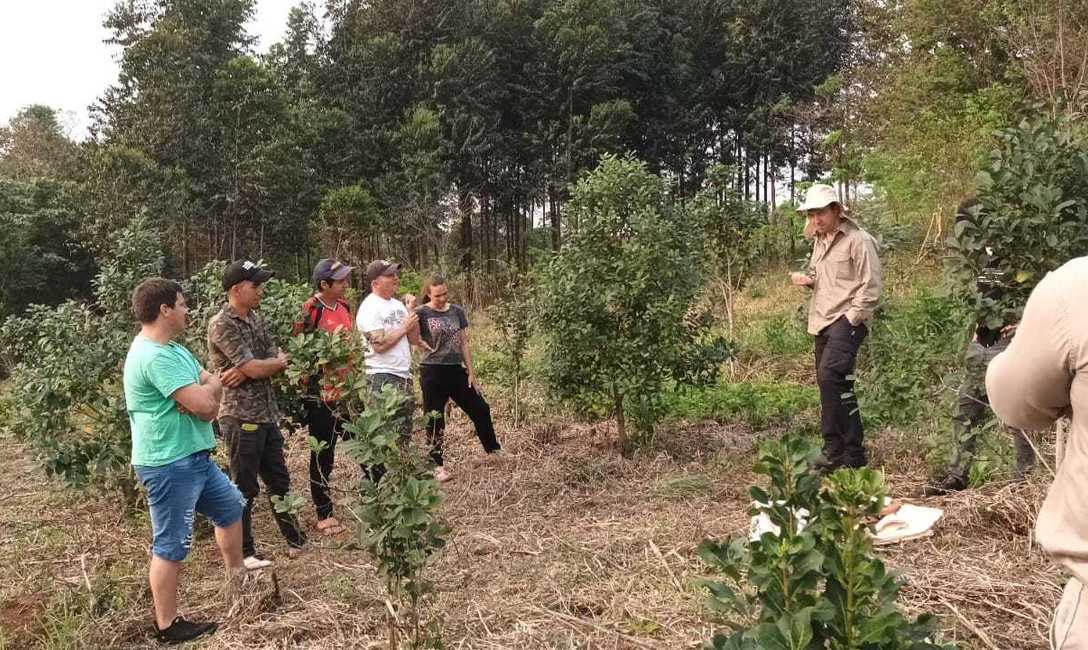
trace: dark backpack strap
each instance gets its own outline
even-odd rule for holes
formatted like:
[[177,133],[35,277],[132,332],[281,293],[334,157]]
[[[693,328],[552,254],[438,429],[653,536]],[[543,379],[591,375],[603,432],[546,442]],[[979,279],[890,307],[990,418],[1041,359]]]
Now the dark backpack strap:
[[[311,323],[306,331],[313,331],[317,330],[325,309],[323,304],[319,299],[314,308],[311,309],[309,314]],[[316,310],[316,316],[313,315]]]

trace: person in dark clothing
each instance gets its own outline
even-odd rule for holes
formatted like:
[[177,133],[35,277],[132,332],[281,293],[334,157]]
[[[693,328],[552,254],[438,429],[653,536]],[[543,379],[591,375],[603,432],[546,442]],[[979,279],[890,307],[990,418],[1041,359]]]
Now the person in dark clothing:
[[[326,536],[338,535],[347,529],[334,517],[329,484],[334,465],[337,439],[351,437],[344,429],[336,406],[341,397],[337,388],[324,381],[320,375],[309,379],[309,394],[302,400],[309,434],[324,445],[320,452],[311,451],[309,465],[311,495],[318,517],[316,528]],[[321,259],[315,266],[312,276],[316,293],[304,302],[298,319],[293,325],[293,333],[352,331],[354,326],[350,308],[344,297],[348,288],[353,267],[332,259]],[[327,368],[326,373],[346,372],[347,368],[339,369]]]
[[485,452],[492,458],[502,449],[496,437],[489,405],[481,394],[472,363],[471,349],[467,329],[469,324],[463,309],[458,305],[449,303],[447,283],[441,275],[433,274],[424,282],[421,299],[423,305],[415,310],[419,318],[420,336],[432,349],[426,352],[420,363],[421,382],[431,457],[436,466],[435,478],[442,483],[453,477],[444,466],[443,443],[446,404],[450,399],[469,416]]
[[[970,470],[976,451],[983,424],[990,412],[985,382],[986,370],[990,362],[999,354],[1008,348],[1016,328],[1015,324],[1006,324],[995,329],[980,320],[977,324],[964,356],[965,375],[957,394],[956,412],[953,418],[953,436],[951,453],[945,472],[920,489],[918,496],[935,496],[965,489],[968,485]],[[1006,279],[996,263],[995,250],[987,248],[988,262],[976,279],[976,289],[982,297],[993,300],[1003,298]],[[1014,442],[1016,473],[1020,479],[1027,474],[1034,464],[1035,454],[1026,432],[1006,427]],[[979,206],[977,199],[971,198],[962,202],[957,208],[956,224],[973,222]]]

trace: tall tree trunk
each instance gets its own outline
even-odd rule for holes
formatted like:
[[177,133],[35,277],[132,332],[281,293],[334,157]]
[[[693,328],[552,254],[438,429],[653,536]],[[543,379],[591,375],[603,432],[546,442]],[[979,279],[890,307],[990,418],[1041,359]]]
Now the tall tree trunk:
[[771,201],[771,209],[774,210],[777,204],[777,190],[776,186],[778,167],[772,167],[771,172],[770,179]]
[[739,196],[743,195],[743,171],[741,161],[742,153],[741,148],[740,135],[738,131],[735,135],[735,141],[734,145],[735,153],[733,162],[735,167],[736,175],[736,185],[737,195]]
[[761,155],[757,153],[755,157],[755,165],[753,173],[754,189],[754,198],[757,203],[760,201],[761,184],[760,167]]
[[473,279],[473,233],[472,218],[473,204],[472,195],[466,191],[462,191],[459,200],[459,208],[461,215],[461,266],[465,279],[466,301],[472,303],[475,299],[475,289]]
[[796,164],[795,141],[795,125],[791,124],[789,142],[789,157],[790,179],[790,184],[789,189],[791,202],[795,201],[795,168]]
[[489,276],[493,271],[492,236],[493,238],[490,208],[491,203],[491,199],[489,195],[485,193],[480,196],[480,207],[481,223],[483,231],[482,236],[482,251],[486,272]]
[[185,219],[182,224],[183,268],[184,277],[191,277],[190,256],[189,220]]
[[750,175],[750,162],[747,148],[742,148],[744,180],[744,196],[745,200],[751,200]]
[[621,454],[626,455],[629,451],[629,444],[626,429],[626,425],[624,409],[624,397],[613,387],[614,416],[616,421],[618,438],[617,444]]
[[548,195],[547,199],[549,206],[549,212],[551,229],[552,251],[559,251],[561,247],[561,216],[557,196],[557,190],[553,185],[549,185]]

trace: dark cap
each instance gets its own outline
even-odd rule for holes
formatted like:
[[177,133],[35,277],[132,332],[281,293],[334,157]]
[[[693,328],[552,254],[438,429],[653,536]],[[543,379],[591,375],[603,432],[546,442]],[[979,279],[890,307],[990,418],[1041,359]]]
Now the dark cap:
[[325,258],[318,261],[313,270],[312,278],[315,283],[323,280],[330,281],[334,281],[341,280],[349,276],[354,267],[349,266],[337,260]]
[[223,279],[223,286],[224,290],[228,290],[233,286],[243,281],[249,280],[256,284],[262,284],[274,276],[274,272],[263,268],[259,266],[255,263],[247,260],[241,261],[242,260],[231,263],[227,266],[224,272]]
[[366,269],[366,282],[371,282],[383,275],[390,275],[398,273],[401,265],[396,263],[391,262],[384,260],[377,260],[370,263]]

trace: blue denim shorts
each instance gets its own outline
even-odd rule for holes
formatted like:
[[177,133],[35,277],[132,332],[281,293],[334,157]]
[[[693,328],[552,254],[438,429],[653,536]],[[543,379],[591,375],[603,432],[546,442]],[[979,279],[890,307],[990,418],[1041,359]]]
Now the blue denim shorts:
[[152,554],[165,560],[180,561],[186,559],[191,545],[194,515],[197,511],[209,518],[217,528],[228,527],[241,519],[245,501],[237,487],[210,458],[208,451],[200,451],[163,466],[134,466],[137,476],[147,491],[153,533]]

